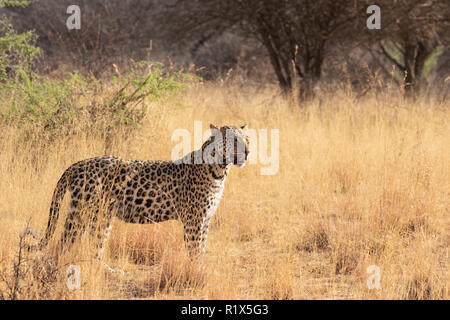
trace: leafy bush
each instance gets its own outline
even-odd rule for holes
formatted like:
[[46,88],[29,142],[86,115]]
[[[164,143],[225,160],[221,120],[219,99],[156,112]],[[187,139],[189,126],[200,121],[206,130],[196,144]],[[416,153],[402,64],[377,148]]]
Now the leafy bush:
[[[36,37],[33,31],[17,33],[7,19],[3,17],[0,21],[0,125],[25,127],[24,139],[34,136],[42,140],[46,137],[53,138],[71,133],[75,131],[96,132],[109,139],[112,134],[120,129],[123,134],[139,127],[147,113],[149,102],[159,99],[180,88],[189,76],[178,72],[165,72],[162,64],[144,61],[133,64],[123,77],[116,67],[116,75],[111,79],[99,80],[93,77],[83,76],[76,72],[61,79],[45,77],[34,73],[34,66],[41,49],[35,46]],[[27,7],[27,1],[0,0],[0,7]]]
[[[74,124],[82,124],[82,130],[98,127],[107,134],[116,128],[123,127],[130,129],[138,128],[146,114],[150,102],[164,97],[182,87],[186,79],[191,79],[188,75],[180,73],[164,73],[162,64],[145,62],[139,62],[134,65],[125,76],[115,77],[111,80],[100,81],[94,78],[85,77],[77,73],[69,74],[66,79],[50,79],[36,75],[31,79],[23,69],[18,68],[18,78],[8,80],[0,85],[0,122],[7,125],[18,125],[31,124],[53,134],[64,134],[73,129]],[[83,105],[79,102],[88,100]]]
[[[40,52],[39,48],[35,46],[37,38],[33,31],[29,31],[22,33],[18,33],[14,30],[10,21],[6,18],[2,18],[0,21],[0,81],[3,82],[11,78],[19,76],[19,71],[25,72],[28,76],[32,76],[33,67]],[[28,1],[22,1],[0,0],[0,7],[24,7],[28,5]]]

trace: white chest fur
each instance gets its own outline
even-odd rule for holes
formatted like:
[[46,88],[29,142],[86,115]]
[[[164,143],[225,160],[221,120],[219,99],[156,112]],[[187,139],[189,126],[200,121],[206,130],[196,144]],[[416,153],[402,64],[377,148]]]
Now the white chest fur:
[[210,219],[214,214],[217,209],[218,206],[222,197],[223,192],[225,184],[225,179],[224,179],[217,185],[218,189],[217,192],[211,195],[211,200],[210,205],[211,205],[207,212],[207,219]]

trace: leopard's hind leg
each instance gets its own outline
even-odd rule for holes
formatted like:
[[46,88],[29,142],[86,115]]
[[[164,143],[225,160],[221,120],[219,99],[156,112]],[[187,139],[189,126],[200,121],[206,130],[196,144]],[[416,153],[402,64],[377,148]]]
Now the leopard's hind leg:
[[[105,247],[110,235],[114,221],[115,216],[114,212],[115,208],[114,205],[110,205],[106,210],[102,207],[99,207],[96,212],[96,218],[93,222],[90,227],[90,236],[93,241],[95,246],[96,252],[95,260],[101,262],[103,259],[103,255]],[[112,268],[106,263],[102,262],[104,267],[111,273],[119,273],[125,276],[126,272],[121,269],[116,269]]]
[[66,217],[64,225],[64,230],[61,238],[58,244],[58,252],[66,251],[70,250],[76,240],[79,239],[86,229],[86,223],[88,222],[83,219],[83,212],[81,204],[78,200],[72,198]]
[[92,220],[90,227],[90,235],[91,239],[94,243],[94,245],[97,251],[96,254],[96,259],[101,260],[104,252],[105,246],[109,237],[112,227],[114,219],[111,208],[105,210],[102,208],[97,208],[95,219]]

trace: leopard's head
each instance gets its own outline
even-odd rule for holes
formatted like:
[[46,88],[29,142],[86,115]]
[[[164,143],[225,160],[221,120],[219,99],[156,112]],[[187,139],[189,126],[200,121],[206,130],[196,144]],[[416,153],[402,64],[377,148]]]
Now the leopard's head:
[[247,125],[239,126],[241,127],[229,126],[217,127],[211,124],[210,127],[212,134],[208,141],[210,145],[209,146],[211,152],[206,151],[206,154],[212,155],[214,163],[229,164],[233,164],[239,167],[243,167],[249,155],[249,137],[246,132]]

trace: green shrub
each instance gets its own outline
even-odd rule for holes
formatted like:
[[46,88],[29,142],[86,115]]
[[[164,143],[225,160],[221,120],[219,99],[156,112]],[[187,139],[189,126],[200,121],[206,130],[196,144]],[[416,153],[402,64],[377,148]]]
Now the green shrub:
[[163,98],[183,87],[187,81],[192,79],[189,75],[180,73],[165,73],[160,63],[138,62],[122,77],[115,77],[111,80],[101,80],[85,77],[77,73],[70,74],[64,79],[51,79],[35,75],[31,79],[22,68],[17,68],[18,78],[10,79],[0,84],[0,124],[20,126],[32,123],[34,130],[40,128],[54,136],[70,133],[76,123],[79,130],[92,130],[97,129],[107,135],[120,128],[127,130],[133,130],[140,127],[142,121],[147,113],[150,102]]
[[[32,30],[18,34],[6,18],[1,18],[0,23],[0,126],[10,126],[27,127],[28,132],[24,130],[24,140],[33,137],[43,140],[46,136],[52,138],[69,134],[78,129],[88,132],[96,131],[108,138],[119,129],[122,133],[139,128],[148,110],[149,102],[162,98],[182,87],[186,81],[191,79],[189,75],[175,72],[165,72],[162,64],[149,62],[139,62],[134,64],[124,76],[117,76],[107,80],[100,80],[83,76],[73,72],[63,79],[43,77],[34,72],[34,65],[40,53],[39,48],[35,46],[36,37]],[[29,1],[0,0],[0,7],[11,6],[27,7]]]
[[[0,81],[3,82],[13,79],[19,76],[19,70],[26,73],[30,77],[32,77],[33,68],[36,60],[40,52],[39,48],[35,46],[37,38],[33,31],[29,31],[22,33],[17,33],[13,28],[9,20],[5,17],[0,19]],[[0,0],[0,8],[5,6],[12,7],[24,7],[28,5],[29,1],[20,1]]]

